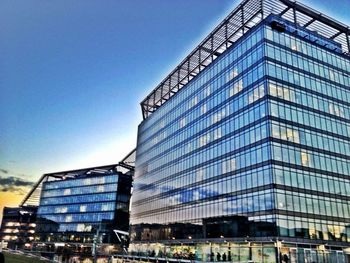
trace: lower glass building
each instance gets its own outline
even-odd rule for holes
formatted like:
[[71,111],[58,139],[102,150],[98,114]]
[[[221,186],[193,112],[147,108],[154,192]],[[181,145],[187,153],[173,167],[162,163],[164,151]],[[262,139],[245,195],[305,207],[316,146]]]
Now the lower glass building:
[[0,242],[6,247],[10,249],[20,249],[31,250],[31,243],[34,239],[36,224],[35,225],[37,208],[36,206],[24,206],[22,207],[4,207],[3,212],[3,216],[1,224],[0,233]]
[[[98,167],[48,174],[44,175],[41,192],[39,208],[37,214],[35,242],[33,244],[34,250],[42,252],[42,255],[49,256],[57,255],[73,260],[81,260],[83,256],[90,256],[97,253],[97,249],[99,249],[99,254],[109,254],[113,252],[120,251],[121,247],[114,244],[120,244],[114,230],[128,231],[129,223],[129,202],[131,193],[132,177],[131,172],[124,172],[119,171],[119,165],[110,165],[108,166]],[[60,261],[65,262],[63,258],[59,258]],[[76,259],[73,256],[78,255]]]
[[[131,244],[129,250],[133,258],[172,258],[202,261],[257,262],[350,262],[350,57],[343,50],[349,51],[349,31],[330,18],[320,18],[312,9],[289,1],[274,1],[268,2],[275,7],[265,7],[263,1],[245,1],[229,15],[191,55],[207,51],[206,43],[219,43],[221,38],[225,39],[212,55],[210,63],[203,62],[185,75],[185,66],[191,67],[196,61],[186,60],[176,69],[180,80],[170,95],[163,84],[176,80],[173,73],[143,101],[144,121],[139,125],[134,188],[131,210]],[[229,35],[227,30],[235,21],[235,15],[248,17],[234,35]],[[337,37],[342,34],[346,36],[345,46]],[[160,100],[155,100],[159,94],[166,94]],[[332,25],[335,32],[328,28]]]

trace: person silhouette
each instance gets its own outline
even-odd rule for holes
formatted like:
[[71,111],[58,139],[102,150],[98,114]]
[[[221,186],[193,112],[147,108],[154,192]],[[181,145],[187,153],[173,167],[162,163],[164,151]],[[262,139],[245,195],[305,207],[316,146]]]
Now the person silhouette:
[[226,254],[227,253],[224,253],[222,257],[222,261],[226,261],[226,257],[227,259]]
[[228,261],[232,261],[232,257],[231,252],[230,250],[228,253]]
[[214,261],[214,253],[212,251],[210,255],[210,260],[211,262]]
[[217,254],[217,261],[221,261],[221,255],[218,251]]

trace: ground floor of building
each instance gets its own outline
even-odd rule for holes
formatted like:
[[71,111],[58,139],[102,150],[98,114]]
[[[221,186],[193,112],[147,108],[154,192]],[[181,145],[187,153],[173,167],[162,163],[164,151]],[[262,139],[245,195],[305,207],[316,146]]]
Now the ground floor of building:
[[40,255],[44,257],[55,261],[61,263],[91,263],[95,262],[100,263],[107,263],[111,262],[112,256],[114,254],[118,254],[122,253],[122,249],[119,245],[113,244],[104,244],[82,243],[78,243],[42,242],[32,242],[31,252],[37,255]]
[[273,263],[277,262],[284,263],[350,263],[350,246],[336,246],[325,243],[295,243],[277,239],[268,241],[260,242],[251,240],[247,236],[246,240],[238,241],[232,241],[223,239],[207,241],[188,241],[182,240],[160,243],[162,242],[154,243],[150,242],[134,243],[130,244],[129,249],[129,254],[133,260],[149,262],[156,261],[162,261],[167,262],[169,259],[183,261],[212,262],[244,262],[267,263]]

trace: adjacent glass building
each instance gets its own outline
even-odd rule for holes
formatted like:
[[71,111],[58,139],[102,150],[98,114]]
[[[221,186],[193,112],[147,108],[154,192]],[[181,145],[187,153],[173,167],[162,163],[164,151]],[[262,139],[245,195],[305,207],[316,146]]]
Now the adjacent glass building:
[[36,217],[37,207],[33,206],[22,207],[4,207],[3,212],[3,216],[1,224],[0,233],[0,242],[6,247],[12,249],[31,249],[31,243],[34,239],[36,223]]
[[94,245],[103,244],[101,254],[108,254],[116,249],[113,244],[120,243],[113,231],[116,230],[128,231],[129,223],[129,202],[131,193],[132,177],[132,173],[128,172],[124,173],[119,170],[119,165],[110,165],[108,166],[89,168],[71,171],[48,174],[44,175],[44,180],[42,185],[39,208],[37,214],[35,243],[33,244],[35,250],[40,251],[47,256],[51,254],[62,254],[79,255],[79,259],[83,256],[91,256],[92,252],[95,253],[94,249]]
[[202,261],[261,262],[350,262],[350,83],[349,28],[303,5],[285,0],[268,2],[249,0],[240,5],[141,103],[144,119],[139,126],[134,187],[131,214],[131,244],[129,250],[133,256],[169,257]]

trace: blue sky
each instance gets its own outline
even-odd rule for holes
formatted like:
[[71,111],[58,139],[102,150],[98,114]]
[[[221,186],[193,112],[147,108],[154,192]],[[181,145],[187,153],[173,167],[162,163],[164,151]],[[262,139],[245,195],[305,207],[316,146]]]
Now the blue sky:
[[[33,182],[44,173],[118,162],[125,155],[136,146],[136,138],[137,126],[141,120],[140,102],[240,1],[230,0],[116,0],[112,1],[82,0],[69,1],[63,0],[32,0],[26,1],[2,0],[0,4],[0,121],[0,178],[13,177]],[[325,1],[312,0],[303,2],[350,25],[348,12],[350,5],[350,0]],[[0,200],[5,194],[4,190],[0,195]]]

